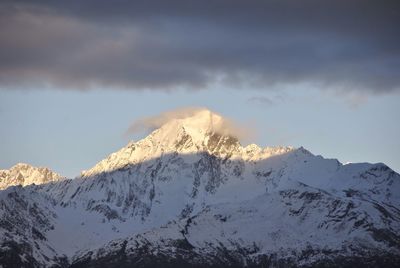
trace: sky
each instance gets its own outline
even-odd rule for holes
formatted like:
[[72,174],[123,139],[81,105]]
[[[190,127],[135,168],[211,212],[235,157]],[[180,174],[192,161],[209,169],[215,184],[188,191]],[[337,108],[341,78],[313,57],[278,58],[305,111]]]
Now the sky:
[[338,159],[342,162],[384,162],[396,171],[400,172],[400,159],[397,154],[400,150],[399,102],[400,98],[400,7],[399,1],[376,0],[319,1],[315,0],[215,1],[104,1],[6,1],[0,2],[0,169],[8,168],[20,161],[47,167],[72,178],[132,140],[143,138],[147,133],[127,134],[127,130],[135,121],[181,107],[205,107],[235,121],[244,124],[255,133],[253,139],[242,143],[256,143],[262,146],[290,145],[296,147],[303,146],[315,154]]

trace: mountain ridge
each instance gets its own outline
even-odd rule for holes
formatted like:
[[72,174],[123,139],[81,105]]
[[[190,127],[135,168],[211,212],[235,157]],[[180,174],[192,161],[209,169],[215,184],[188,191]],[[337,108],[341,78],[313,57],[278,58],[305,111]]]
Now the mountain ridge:
[[10,186],[20,185],[24,186],[32,184],[40,184],[64,179],[64,177],[46,167],[35,167],[31,165],[24,163],[18,163],[7,170],[0,170],[0,191]]
[[[0,192],[0,263],[5,267],[128,267],[134,264],[138,267],[254,267],[309,267],[321,265],[328,267],[341,267],[345,264],[372,267],[378,263],[382,267],[396,267],[400,261],[400,175],[383,164],[342,164],[336,160],[314,155],[302,147],[296,149],[291,147],[261,148],[255,145],[241,146],[237,138],[218,129],[218,124],[225,126],[221,121],[213,120],[212,128],[207,120],[211,114],[204,113],[190,123],[190,117],[169,121],[138,142],[133,142],[109,156],[75,179],[68,179],[23,187],[13,186]],[[199,120],[203,122],[197,130],[195,126]]]
[[[153,131],[145,138],[136,142],[130,141],[128,145],[116,152],[110,155],[92,168],[81,173],[81,176],[89,176],[98,173],[111,170],[118,167],[111,167],[107,166],[107,161],[113,164],[117,162],[122,158],[124,161],[118,165],[130,164],[161,156],[163,154],[173,153],[188,154],[192,153],[205,152],[222,157],[239,157],[249,159],[257,160],[281,153],[284,153],[294,149],[293,147],[281,147],[283,146],[261,148],[255,144],[251,144],[245,147],[241,146],[239,139],[235,134],[242,135],[237,127],[233,127],[230,122],[225,120],[222,116],[213,113],[207,110],[201,110],[190,117],[181,119],[173,119],[163,124],[157,129]],[[144,151],[134,151],[141,148]]]

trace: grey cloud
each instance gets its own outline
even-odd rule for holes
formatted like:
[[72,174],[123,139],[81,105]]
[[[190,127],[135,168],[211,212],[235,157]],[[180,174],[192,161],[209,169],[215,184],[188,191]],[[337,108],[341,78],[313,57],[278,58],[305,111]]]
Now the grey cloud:
[[275,102],[270,98],[263,96],[256,96],[249,98],[248,101],[253,103],[260,104],[267,107],[275,105]]
[[0,88],[51,86],[61,88],[83,89],[97,87],[118,87],[130,89],[143,89],[204,88],[217,82],[236,86],[253,85],[259,88],[268,88],[277,84],[309,83],[324,88],[335,88],[365,92],[388,92],[400,89],[400,27],[400,5],[395,1],[348,0],[344,1],[319,1],[315,0],[295,1],[286,0],[252,1],[114,1],[98,0],[94,1],[2,1],[0,5]]

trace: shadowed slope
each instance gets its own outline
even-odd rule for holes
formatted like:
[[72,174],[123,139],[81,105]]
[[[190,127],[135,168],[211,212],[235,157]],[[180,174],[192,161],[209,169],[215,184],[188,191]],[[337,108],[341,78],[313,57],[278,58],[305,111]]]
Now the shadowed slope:
[[297,266],[347,264],[373,265],[368,260],[390,265],[398,263],[400,236],[400,176],[383,164],[355,164],[343,165],[336,160],[315,156],[303,148],[295,149],[289,147],[261,148],[256,145],[241,146],[238,139],[223,132],[224,120],[221,116],[202,110],[186,118],[171,119],[144,139],[126,146],[83,173],[80,178],[24,187],[12,187],[0,192],[0,263],[7,267],[15,265],[32,267],[51,266],[126,267],[130,265],[142,267],[164,266],[216,267],[293,265]]
[[[210,265],[230,266],[251,256],[247,263],[261,264],[263,258],[275,258],[272,263],[296,262],[299,257],[317,262],[325,258],[328,251],[336,258],[355,256],[399,254],[400,215],[397,196],[400,180],[398,175],[382,164],[342,165],[335,160],[327,160],[311,154],[302,148],[259,161],[247,161],[216,157],[205,152],[194,154],[168,154],[154,159],[86,177],[29,187],[12,187],[0,193],[2,245],[2,253],[22,251],[16,255],[3,254],[2,263],[9,263],[11,256],[28,265],[65,263],[64,253],[77,265],[89,262],[94,265],[112,265],[103,258],[122,252],[118,245],[126,241],[124,260],[117,265],[127,265],[137,257],[159,258],[160,265],[165,261],[175,263],[181,259],[185,265]],[[116,238],[123,239],[106,246],[100,245]],[[308,259],[301,254],[309,249],[313,258]],[[183,250],[180,255],[171,254]],[[91,258],[83,257],[90,252]]]

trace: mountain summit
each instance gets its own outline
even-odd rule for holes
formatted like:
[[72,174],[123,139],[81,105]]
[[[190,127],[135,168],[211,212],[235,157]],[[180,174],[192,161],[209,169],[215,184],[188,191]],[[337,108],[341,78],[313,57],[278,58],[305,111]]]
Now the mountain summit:
[[0,190],[4,189],[10,186],[19,185],[24,186],[32,184],[41,184],[59,180],[63,179],[63,177],[47,168],[43,167],[34,167],[28,164],[22,163],[18,163],[12,167],[8,170],[0,170]]
[[184,117],[172,118],[165,119],[160,122],[155,123],[160,126],[153,131],[145,138],[137,142],[131,142],[125,147],[100,162],[94,167],[86,171],[82,171],[82,176],[88,177],[98,173],[107,172],[120,168],[124,166],[138,163],[170,154],[193,154],[206,153],[224,158],[236,159],[249,159],[258,160],[263,159],[275,154],[285,153],[294,149],[291,147],[278,147],[274,148],[268,147],[263,149],[254,144],[244,147],[241,146],[239,139],[243,137],[245,131],[229,120],[217,114],[205,109],[194,110]]
[[304,148],[280,147],[261,148],[256,145],[241,146],[237,128],[223,117],[206,110],[195,110],[180,116],[168,116],[159,120],[151,120],[149,125],[158,127],[143,139],[128,145],[107,157],[75,179],[22,187],[10,187],[0,192],[0,264],[4,267],[356,267],[398,267],[400,263],[400,176],[384,164],[342,164],[336,160],[314,155]]
[[159,146],[161,150],[165,150],[165,152],[174,152],[191,153],[201,151],[206,151],[210,152],[215,151],[216,147],[224,148],[228,150],[232,147],[236,147],[240,146],[239,141],[237,136],[240,135],[239,129],[230,122],[221,116],[206,110],[201,110],[189,117],[181,119],[173,119],[163,125],[149,136],[150,140]]

